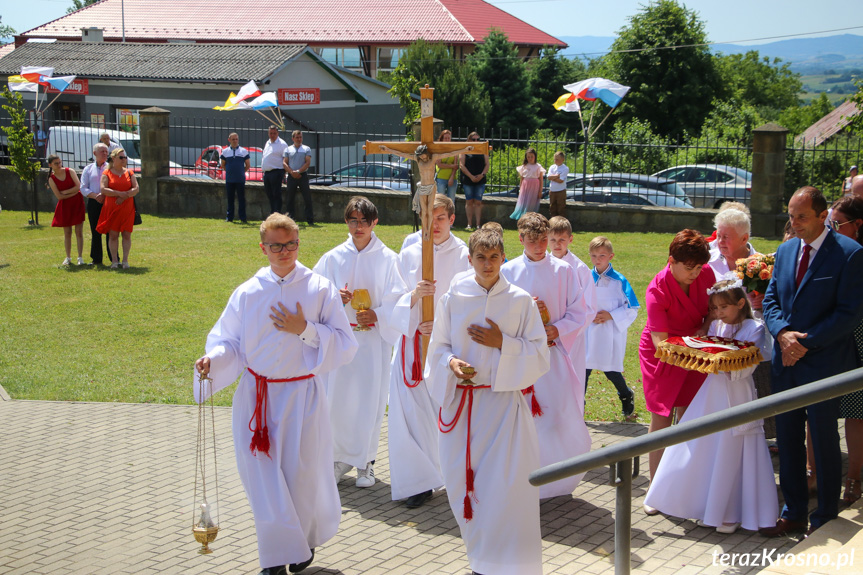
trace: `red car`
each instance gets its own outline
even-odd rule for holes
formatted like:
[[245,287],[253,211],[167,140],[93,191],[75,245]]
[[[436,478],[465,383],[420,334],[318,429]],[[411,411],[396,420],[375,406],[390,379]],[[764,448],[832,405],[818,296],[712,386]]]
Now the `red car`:
[[[197,173],[203,174],[215,179],[225,180],[225,172],[221,169],[220,162],[221,151],[228,146],[224,146],[213,145],[204,149],[195,164],[195,168]],[[263,174],[261,168],[261,164],[263,149],[256,147],[245,147],[249,152],[250,168],[246,175],[246,181],[262,181]]]

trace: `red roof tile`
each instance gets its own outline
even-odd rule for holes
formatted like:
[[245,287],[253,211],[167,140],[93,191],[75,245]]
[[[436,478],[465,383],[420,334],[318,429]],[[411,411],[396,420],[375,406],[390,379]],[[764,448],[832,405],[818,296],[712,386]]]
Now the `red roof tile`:
[[[161,41],[181,39],[205,41],[303,43],[314,45],[378,44],[405,44],[420,38],[452,44],[471,44],[480,42],[491,26],[502,29],[513,43],[536,45],[551,44],[563,47],[564,43],[482,0],[314,0],[258,0],[239,4],[234,0],[125,0],[125,38],[134,41]],[[105,40],[121,39],[121,0],[105,0],[23,33],[23,37],[42,37],[73,40],[80,39],[82,27],[103,27]]]

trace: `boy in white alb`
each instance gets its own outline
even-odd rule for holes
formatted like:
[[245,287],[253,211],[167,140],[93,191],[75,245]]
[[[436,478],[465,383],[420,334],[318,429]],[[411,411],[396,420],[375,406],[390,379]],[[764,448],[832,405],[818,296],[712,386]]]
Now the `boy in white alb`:
[[549,210],[552,217],[565,215],[566,199],[566,187],[569,170],[565,163],[565,154],[558,150],[554,155],[554,164],[550,166],[546,176],[549,181]]
[[394,355],[390,378],[388,424],[388,446],[392,500],[407,499],[406,504],[409,508],[419,507],[431,497],[433,489],[443,486],[438,452],[437,425],[438,410],[428,393],[421,364],[421,334],[431,335],[433,321],[421,322],[421,297],[434,296],[436,300],[447,291],[453,278],[458,274],[469,269],[468,251],[463,242],[457,240],[449,231],[455,219],[453,202],[445,195],[436,194],[433,206],[434,282],[422,280],[422,243],[413,244],[402,251],[398,258],[401,275],[410,291],[401,298],[394,313],[405,320],[398,324],[403,335]]
[[207,339],[206,354],[195,362],[197,372],[213,377],[211,386],[201,398],[195,385],[195,400],[199,402],[241,378],[233,399],[232,424],[238,471],[254,514],[261,575],[283,575],[287,564],[293,574],[302,571],[314,559],[314,548],[336,535],[341,515],[340,495],[332,478],[332,447],[328,408],[321,375],[351,360],[358,349],[336,288],[332,283],[297,262],[299,240],[297,223],[283,214],[272,214],[260,225],[261,247],[270,264],[236,289]]
[[[373,464],[377,456],[382,420],[385,412],[393,346],[402,334],[392,325],[398,321],[396,304],[407,290],[398,268],[397,255],[380,241],[373,232],[379,217],[375,205],[364,196],[353,196],[343,212],[349,235],[345,242],[323,255],[313,270],[333,282],[339,289],[344,307],[353,328],[360,324],[370,327],[368,331],[353,331],[360,348],[353,360],[330,372],[325,376],[330,412],[334,451],[334,471],[337,483],[353,466],[357,468],[356,487],[372,487],[375,482]],[[355,288],[369,291],[371,309],[354,311],[351,302]],[[402,323],[406,322],[407,313],[403,312]]]
[[[469,237],[470,259],[475,274],[461,274],[438,302],[425,373],[432,397],[441,408],[439,441],[441,464],[449,501],[458,523],[473,572],[498,575],[542,575],[539,490],[528,483],[528,474],[539,466],[539,446],[530,408],[521,390],[533,384],[549,367],[549,349],[537,306],[530,295],[498,275],[503,261],[503,239],[492,230],[478,230]],[[475,375],[467,375],[463,369],[475,367]]]
[[640,306],[634,292],[627,279],[621,274],[612,268],[610,262],[614,255],[612,244],[606,237],[598,236],[589,243],[589,253],[593,265],[592,278],[596,286],[597,307],[599,311],[587,331],[587,342],[586,383],[593,369],[601,370],[616,388],[622,404],[622,411],[624,418],[631,420],[635,418],[634,393],[627,385],[622,373],[627,339],[627,330],[636,317]]
[[[544,466],[588,452],[592,443],[583,417],[584,389],[579,383],[569,355],[574,344],[593,316],[586,303],[574,269],[568,264],[547,254],[549,224],[545,216],[529,211],[518,220],[519,239],[524,247],[524,254],[508,262],[501,268],[501,276],[511,283],[523,289],[533,296],[540,311],[546,309],[550,322],[545,326],[550,354],[550,370],[528,391],[540,444],[540,463]],[[540,497],[545,498],[563,495],[571,495],[583,475],[576,475],[540,487]]]
[[[596,313],[596,301],[595,288],[590,268],[568,249],[573,240],[571,225],[568,219],[562,216],[554,216],[549,221],[549,247],[553,256],[562,260],[570,265],[575,271],[578,282],[587,310],[586,318],[587,326],[591,324]],[[570,356],[576,376],[578,382],[586,388],[586,379],[584,379],[586,355],[586,335],[588,327],[586,327],[575,339],[570,351]]]

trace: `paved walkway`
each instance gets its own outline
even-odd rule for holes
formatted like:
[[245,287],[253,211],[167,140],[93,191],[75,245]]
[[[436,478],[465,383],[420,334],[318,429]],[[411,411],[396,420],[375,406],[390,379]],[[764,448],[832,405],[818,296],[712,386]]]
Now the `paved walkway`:
[[[258,570],[254,525],[235,467],[228,408],[216,409],[221,515],[221,529],[210,556],[197,555],[198,545],[191,536],[196,414],[195,406],[19,401],[0,400],[0,571],[3,575],[63,573],[87,575],[133,573],[137,575],[195,573],[257,574]],[[442,492],[423,507],[412,511],[390,500],[385,420],[381,453],[375,470],[380,481],[371,489],[355,488],[353,471],[340,483],[343,513],[340,529],[335,538],[319,549],[308,574],[470,574],[457,526]],[[589,472],[571,498],[556,497],[541,504],[545,574],[613,573],[614,489],[607,484],[607,469]],[[640,509],[647,483],[643,475],[634,481],[632,545],[633,573],[680,574],[721,573],[724,569],[712,566],[714,553],[788,551],[797,541],[790,539],[769,540],[745,531],[727,537],[686,520],[644,515]],[[594,449],[645,433],[644,424],[590,423]],[[730,571],[737,575],[757,570],[737,567]]]

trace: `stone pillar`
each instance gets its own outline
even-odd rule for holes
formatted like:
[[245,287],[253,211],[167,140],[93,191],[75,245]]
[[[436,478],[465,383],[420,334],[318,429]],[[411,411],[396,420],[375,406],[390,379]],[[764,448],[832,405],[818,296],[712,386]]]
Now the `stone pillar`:
[[752,217],[752,235],[767,237],[781,236],[783,224],[778,216],[783,212],[783,203],[786,160],[786,138],[788,130],[774,123],[769,123],[753,130],[753,145],[751,199],[750,206]]
[[170,111],[156,107],[150,107],[139,112],[140,124],[140,148],[141,158],[140,191],[136,199],[136,206],[140,212],[154,214],[158,213],[158,195],[157,178],[169,175],[169,139]]

